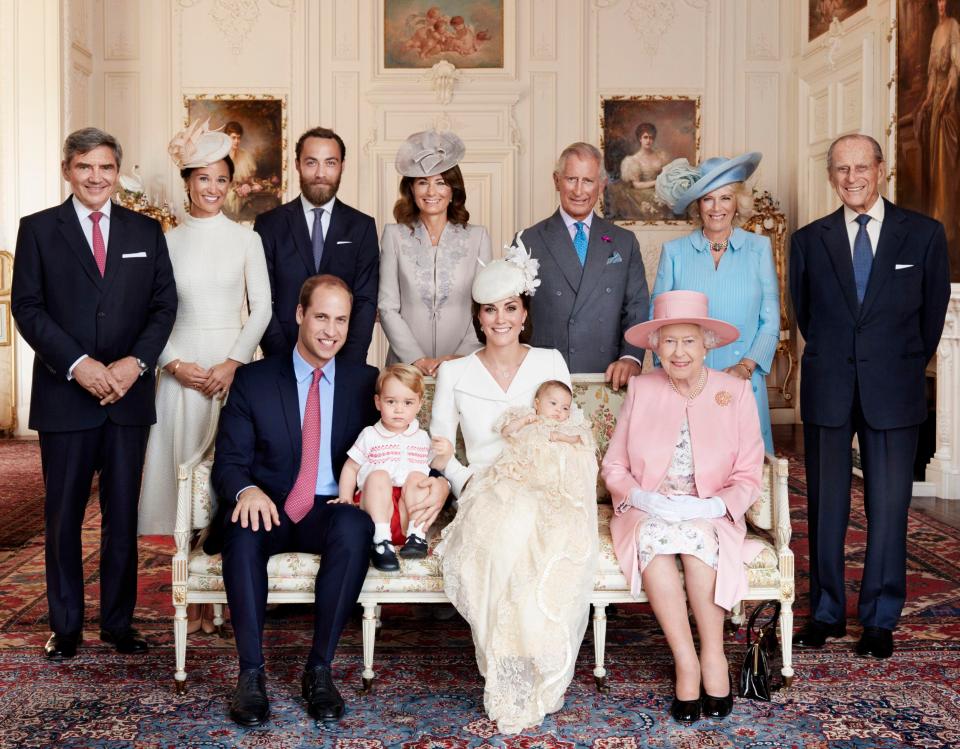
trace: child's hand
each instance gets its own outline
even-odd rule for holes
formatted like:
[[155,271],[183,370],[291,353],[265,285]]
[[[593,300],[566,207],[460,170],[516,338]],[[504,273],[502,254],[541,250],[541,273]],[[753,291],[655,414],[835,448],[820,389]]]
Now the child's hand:
[[431,440],[431,449],[433,456],[430,464],[433,469],[442,471],[446,466],[454,452],[452,443],[448,439],[441,437],[433,437]]
[[339,497],[337,498],[328,500],[327,504],[354,504],[353,497]]

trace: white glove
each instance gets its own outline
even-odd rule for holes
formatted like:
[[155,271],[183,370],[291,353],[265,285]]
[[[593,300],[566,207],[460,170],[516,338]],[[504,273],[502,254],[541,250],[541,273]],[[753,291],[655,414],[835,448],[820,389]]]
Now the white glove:
[[684,519],[689,520],[698,518],[711,519],[722,517],[727,513],[726,507],[722,499],[717,497],[702,498],[690,495],[676,495],[668,498],[681,506],[680,512],[685,515]]
[[706,519],[718,518],[726,514],[726,506],[719,497],[701,498],[689,495],[677,495],[668,497],[658,492],[649,492],[634,488],[629,497],[630,504],[650,514],[655,515],[668,522],[674,523],[701,518]]

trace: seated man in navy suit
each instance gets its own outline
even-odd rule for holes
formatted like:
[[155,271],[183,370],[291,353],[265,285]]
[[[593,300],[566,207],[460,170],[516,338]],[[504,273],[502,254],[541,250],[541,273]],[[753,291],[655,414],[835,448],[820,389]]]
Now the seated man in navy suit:
[[[316,275],[304,282],[295,316],[300,329],[294,350],[239,368],[219,424],[212,480],[223,507],[223,573],[241,668],[230,710],[231,717],[242,726],[260,726],[269,716],[262,649],[262,637],[267,596],[267,563],[270,555],[290,551],[321,554],[322,559],[315,586],[314,637],[302,679],[302,693],[313,719],[328,721],[339,720],[345,705],[331,678],[331,664],[339,637],[358,597],[368,567],[373,525],[368,515],[352,505],[327,503],[338,496],[338,478],[348,451],[364,427],[378,421],[373,395],[378,371],[371,366],[340,360],[337,356],[347,338],[353,296],[345,283],[334,275]],[[439,510],[448,491],[445,479],[430,478],[431,492],[424,504]]]

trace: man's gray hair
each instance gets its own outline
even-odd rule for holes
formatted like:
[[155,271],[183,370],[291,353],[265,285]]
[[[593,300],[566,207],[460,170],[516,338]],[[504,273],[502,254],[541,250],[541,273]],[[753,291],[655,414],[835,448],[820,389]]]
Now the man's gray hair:
[[830,146],[827,153],[827,168],[828,172],[832,170],[833,166],[833,156],[835,147],[842,143],[852,140],[861,140],[865,141],[871,145],[876,165],[884,162],[882,147],[876,139],[866,134],[853,133],[841,136],[833,141]]
[[603,156],[600,150],[593,145],[585,142],[576,142],[563,149],[555,165],[554,174],[558,176],[562,176],[568,157],[575,155],[582,160],[595,160],[599,166],[599,178],[602,182],[607,179],[607,175],[604,164]]
[[113,150],[118,170],[122,160],[122,147],[115,137],[104,131],[97,128],[87,127],[70,133],[65,140],[63,146],[63,162],[68,168],[74,156],[84,154],[100,146],[107,146]]

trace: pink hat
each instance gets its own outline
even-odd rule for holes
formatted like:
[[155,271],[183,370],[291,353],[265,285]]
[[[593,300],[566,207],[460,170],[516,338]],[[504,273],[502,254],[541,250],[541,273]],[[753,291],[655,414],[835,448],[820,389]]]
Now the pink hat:
[[646,349],[649,345],[649,336],[664,326],[675,324],[698,324],[704,331],[711,330],[718,340],[717,347],[726,345],[736,340],[739,336],[738,330],[734,325],[708,316],[708,297],[701,292],[676,290],[662,293],[654,299],[654,317],[649,321],[635,325],[627,330],[624,337],[629,344]]

